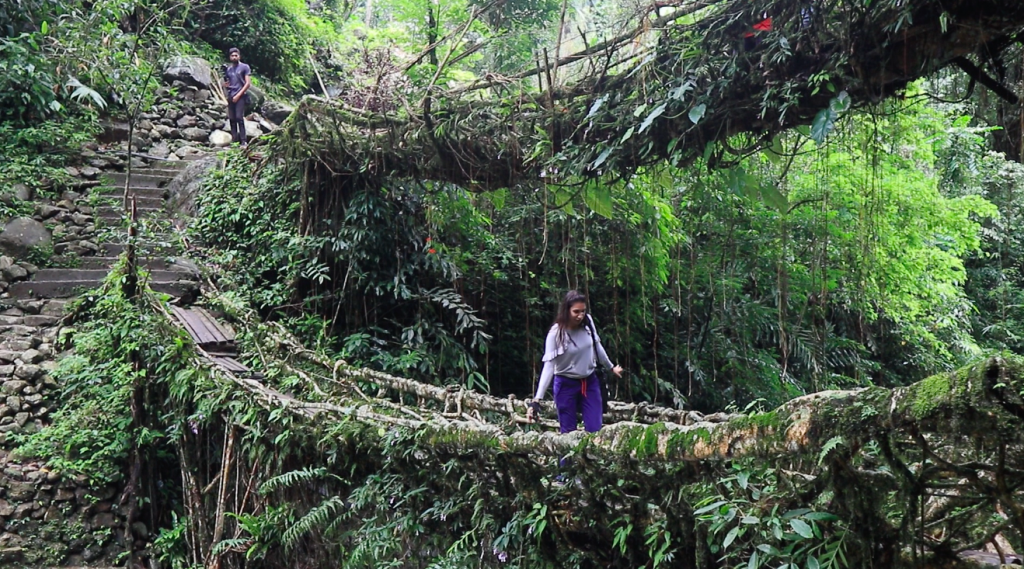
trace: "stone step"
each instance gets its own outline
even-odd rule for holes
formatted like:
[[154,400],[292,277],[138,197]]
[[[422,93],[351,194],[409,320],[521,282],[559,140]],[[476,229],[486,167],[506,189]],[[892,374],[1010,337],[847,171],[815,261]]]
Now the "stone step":
[[[94,218],[106,221],[108,223],[112,221],[119,222],[127,216],[127,213],[120,207],[101,206],[94,211]],[[136,207],[136,213],[139,218],[152,214],[160,213],[164,211],[162,207]]]
[[20,336],[24,337],[33,336],[38,332],[38,328],[34,326],[30,326],[23,324],[0,324],[0,334],[5,338]]
[[177,160],[152,160],[150,167],[154,168],[183,169],[195,161],[205,158],[208,154],[206,153],[201,153],[192,156]]
[[[100,286],[101,280],[63,280],[59,281],[24,281],[13,284],[8,290],[11,298],[19,299],[30,298],[67,298],[77,296],[86,291]],[[198,282],[185,280],[162,281],[152,280],[148,284],[154,291],[176,296],[190,296],[195,295],[199,287]]]
[[62,316],[69,301],[61,299],[35,300],[33,299],[16,299],[9,303],[13,306],[0,311],[0,315],[9,316],[34,316],[38,315],[51,316]]
[[0,315],[0,326],[4,326],[19,325],[33,327],[33,329],[43,326],[51,326],[55,324],[59,321],[60,317],[51,315],[24,315],[20,316],[6,315]]
[[[142,252],[149,256],[159,256],[172,257],[177,255],[176,248],[168,244],[144,244],[137,246],[137,250]],[[122,243],[99,243],[101,256],[119,256],[126,250],[126,244]]]
[[[134,191],[129,194],[134,195],[136,206],[141,209],[143,208],[150,209],[158,209],[162,208],[165,202],[163,195],[155,195],[151,193],[141,193]],[[120,206],[120,203],[116,205]]]
[[[146,167],[137,167],[132,169],[132,173],[133,179],[137,176],[159,178],[173,178],[180,174],[186,168],[175,166],[170,167],[158,166],[148,166]],[[105,172],[104,175],[122,175],[127,174],[126,170],[121,172]]]
[[[131,176],[130,187],[147,188],[161,188],[167,185],[174,177],[170,175],[152,175],[133,172]],[[128,175],[127,173],[105,173],[101,179],[105,185],[123,188]]]
[[174,178],[182,172],[186,167],[149,167],[144,170],[140,170],[140,172],[148,175]]
[[[70,280],[75,281],[92,280],[101,281],[107,277],[109,270],[103,269],[40,269],[29,282],[44,282]],[[190,278],[190,273],[182,271],[158,270],[150,270],[150,279],[156,281],[171,281]]]
[[[129,195],[135,195],[137,199],[156,200],[163,200],[167,194],[166,190],[162,188],[143,188],[129,187]],[[99,187],[92,191],[92,195],[96,195],[103,199],[117,199],[119,204],[123,198],[123,188],[105,187]]]
[[[55,257],[51,260],[57,260],[63,266],[75,269],[85,269],[89,270],[104,269],[109,270],[119,261],[119,257],[109,256],[64,256],[62,257]],[[175,263],[171,260],[161,257],[148,257],[140,260],[142,267],[150,271],[173,271],[191,273],[191,269]]]

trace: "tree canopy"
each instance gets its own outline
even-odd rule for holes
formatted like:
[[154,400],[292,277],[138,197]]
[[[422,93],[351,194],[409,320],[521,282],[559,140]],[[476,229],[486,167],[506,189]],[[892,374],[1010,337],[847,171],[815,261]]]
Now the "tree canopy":
[[[601,176],[626,177],[646,166],[662,163],[685,165],[702,158],[708,166],[727,166],[762,148],[781,152],[776,135],[787,128],[810,125],[813,139],[822,142],[842,112],[900,94],[910,82],[958,62],[989,84],[998,84],[965,58],[979,53],[984,62],[998,61],[1024,24],[1024,8],[993,1],[969,2],[832,1],[809,3],[787,0],[753,2],[733,1],[658,2],[636,11],[626,32],[600,41],[588,38],[586,47],[574,53],[541,51],[535,68],[508,76],[492,72],[468,84],[447,87],[447,66],[475,48],[463,41],[472,21],[486,15],[497,3],[475,8],[466,23],[427,48],[428,53],[444,52],[428,81],[410,93],[394,92],[394,105],[380,111],[307,98],[280,140],[291,156],[322,164],[335,176],[407,178],[453,182],[474,191],[541,183],[573,185]],[[771,18],[770,30],[758,32],[750,46],[743,39],[765,15]]]

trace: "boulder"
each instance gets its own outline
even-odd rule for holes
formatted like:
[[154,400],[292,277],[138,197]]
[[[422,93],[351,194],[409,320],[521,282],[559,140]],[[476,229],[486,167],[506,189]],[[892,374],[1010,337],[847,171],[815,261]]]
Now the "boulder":
[[20,502],[33,499],[35,493],[35,488],[33,484],[28,482],[24,482],[10,481],[7,492],[7,497],[12,500]]
[[13,185],[14,194],[17,199],[23,201],[31,201],[34,197],[34,193],[33,189],[26,185],[21,183]]
[[35,209],[35,215],[39,216],[43,221],[59,214],[62,210],[62,208],[47,204],[38,204]]
[[171,151],[166,142],[161,142],[154,144],[150,149],[148,154],[156,158],[165,158],[170,155]]
[[278,127],[276,125],[270,122],[261,116],[262,115],[254,114],[252,116],[253,121],[256,122],[263,133],[270,133]]
[[215,147],[227,147],[232,141],[230,133],[228,133],[218,129],[210,133],[209,138],[209,143]]
[[194,142],[201,142],[207,140],[209,133],[207,130],[195,127],[190,127],[183,130],[182,134],[185,138]]
[[154,132],[159,134],[163,138],[180,138],[180,131],[176,128],[164,124],[154,125]]
[[202,58],[182,56],[169,58],[163,65],[162,78],[167,83],[172,84],[176,81],[202,89],[210,89],[214,81],[214,75],[210,64]]
[[[2,388],[4,393],[11,394],[20,394],[29,384],[23,380],[9,380],[4,382]],[[20,400],[18,406],[20,409]]]
[[[41,375],[42,371],[38,365],[30,364],[24,364],[26,365],[17,366],[14,373],[15,377],[26,381],[30,381]],[[4,390],[9,391],[9,382],[4,382]],[[21,390],[15,392],[20,394]],[[29,350],[25,350],[26,353]]]
[[19,265],[11,265],[0,269],[0,275],[2,275],[4,280],[8,282],[12,282],[26,278],[29,274],[27,270]]
[[[217,160],[213,155],[196,160],[186,168],[174,179],[167,185],[168,205],[172,212],[182,212],[190,215],[195,213],[195,205],[194,200],[200,189],[202,181],[209,171],[216,168]],[[229,139],[231,135],[224,133]]]
[[260,108],[267,100],[265,93],[260,89],[254,85],[251,85],[247,92],[249,99],[247,109],[251,111],[251,110]]
[[100,125],[103,129],[97,138],[100,142],[107,143],[112,143],[126,141],[129,139],[129,126],[127,122],[115,121],[101,121]]
[[45,248],[51,246],[52,242],[51,232],[40,222],[26,217],[19,217],[8,222],[0,234],[0,253],[19,259],[25,259],[31,249],[39,247]]
[[95,530],[102,529],[112,529],[118,525],[118,520],[112,513],[101,513],[94,516],[91,521],[91,529]]
[[257,137],[263,134],[262,130],[257,122],[246,120],[244,123],[247,138],[252,139]]
[[203,153],[202,151],[194,147],[188,146],[184,146],[176,150],[174,154],[181,158],[186,158],[194,156]]
[[83,226],[88,225],[93,220],[92,216],[87,215],[77,212],[71,215],[71,222],[76,225]]
[[262,105],[262,114],[266,119],[275,124],[279,125],[294,112],[294,107],[275,101],[268,101]]

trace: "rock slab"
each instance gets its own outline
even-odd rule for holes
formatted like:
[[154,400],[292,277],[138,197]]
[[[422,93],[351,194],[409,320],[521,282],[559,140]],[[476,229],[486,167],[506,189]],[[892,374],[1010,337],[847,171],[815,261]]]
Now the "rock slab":
[[45,248],[51,246],[52,242],[51,232],[40,222],[28,217],[19,217],[8,222],[0,234],[0,253],[19,259],[25,259],[31,249],[39,247]]
[[169,84],[176,80],[201,89],[210,89],[214,80],[214,76],[210,64],[201,58],[195,57],[178,56],[171,58],[164,63],[162,74],[162,78]]

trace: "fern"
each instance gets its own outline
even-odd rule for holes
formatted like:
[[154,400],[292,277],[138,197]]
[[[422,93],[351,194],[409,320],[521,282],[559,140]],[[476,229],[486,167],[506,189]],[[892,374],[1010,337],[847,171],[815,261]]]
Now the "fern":
[[824,444],[818,458],[817,464],[819,467],[831,451],[843,444],[845,441],[841,435],[836,435]]
[[229,539],[223,540],[215,544],[212,550],[212,555],[218,555],[228,551],[246,551],[253,542],[253,540],[249,538],[238,538],[236,539]]
[[68,78],[67,86],[70,90],[72,88],[75,90],[70,94],[70,98],[82,104],[83,100],[92,101],[101,111],[107,107],[107,103],[99,93],[93,89],[83,84],[76,78],[72,76]]
[[337,527],[336,521],[340,517],[339,512],[344,512],[347,508],[344,500],[339,496],[332,496],[313,508],[283,533],[282,540],[284,546],[288,551],[295,546],[303,536],[315,529],[330,527]]
[[299,470],[289,472],[273,477],[262,484],[259,490],[261,494],[266,494],[274,491],[293,487],[301,483],[311,482],[328,478],[332,478],[339,479],[336,475],[330,474],[325,467],[311,468],[307,467]]

